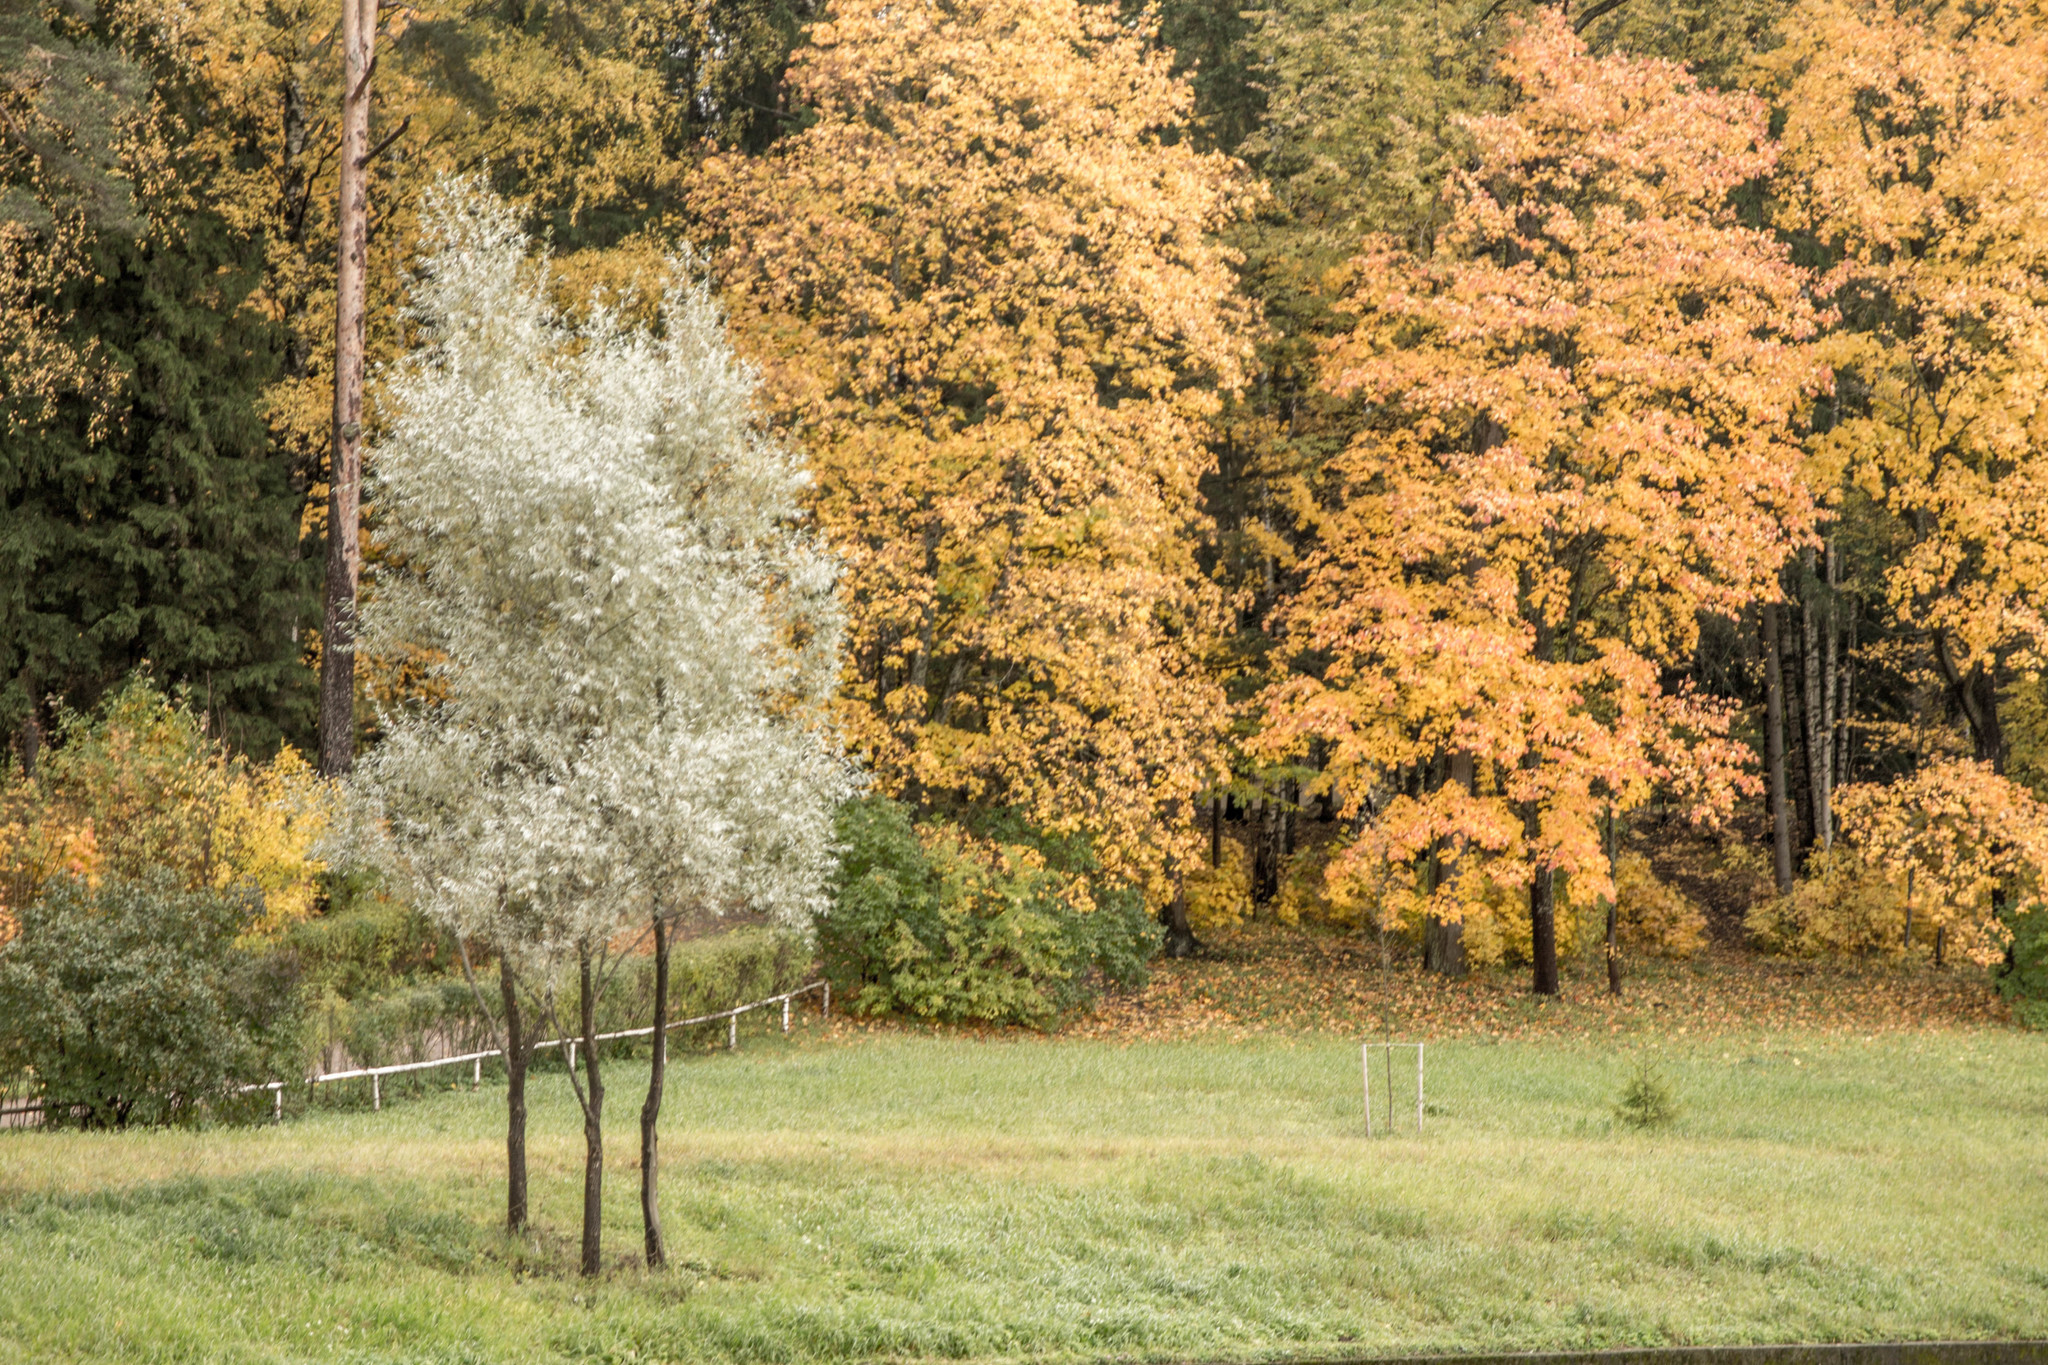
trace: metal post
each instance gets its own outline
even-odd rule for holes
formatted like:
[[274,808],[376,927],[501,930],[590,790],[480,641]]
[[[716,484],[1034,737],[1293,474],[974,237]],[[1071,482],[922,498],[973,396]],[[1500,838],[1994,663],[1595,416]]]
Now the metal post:
[[728,1044],[729,1050],[736,1049],[737,1043],[737,1028],[738,1010],[734,1010],[729,1015],[729,1037]]
[[1370,1068],[1369,1063],[1370,1043],[1362,1044],[1362,1069],[1365,1127],[1366,1136],[1371,1137],[1370,1100]]
[[791,1001],[786,995],[782,1002],[782,1031],[786,1034],[790,1031],[791,1015]]
[[373,1111],[381,1111],[381,1074],[373,1073],[371,1078],[373,1091]]
[[1419,1042],[1415,1044],[1416,1050],[1417,1074],[1416,1113],[1417,1135],[1421,1135],[1423,1125],[1424,1109],[1423,1087],[1424,1081],[1423,1058],[1423,1044]]

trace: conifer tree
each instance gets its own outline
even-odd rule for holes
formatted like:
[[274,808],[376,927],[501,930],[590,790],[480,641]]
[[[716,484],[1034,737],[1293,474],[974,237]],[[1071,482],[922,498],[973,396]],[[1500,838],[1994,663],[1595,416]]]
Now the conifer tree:
[[47,694],[82,703],[147,659],[160,683],[185,686],[226,739],[259,750],[305,733],[307,696],[298,659],[311,582],[298,553],[299,498],[264,429],[262,398],[279,373],[282,333],[258,306],[266,265],[262,238],[209,194],[222,166],[191,130],[206,117],[204,92],[187,65],[147,46],[104,15],[95,24],[78,17],[44,37],[65,51],[48,69],[89,72],[82,92],[14,87],[28,138],[11,144],[8,174],[28,200],[4,227],[4,314],[31,329],[14,333],[5,372],[8,439],[0,444],[0,495],[5,507],[0,584],[0,706],[13,726],[32,719]]

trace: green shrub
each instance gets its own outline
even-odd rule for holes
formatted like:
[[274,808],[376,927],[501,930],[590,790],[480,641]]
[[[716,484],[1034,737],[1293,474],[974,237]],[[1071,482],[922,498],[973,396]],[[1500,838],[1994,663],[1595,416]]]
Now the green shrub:
[[1998,990],[2007,1001],[2017,1019],[2031,1028],[2048,1029],[2048,911],[2037,910],[2013,916],[2011,923],[2013,936],[2008,961],[1994,973]]
[[263,916],[263,899],[254,892],[185,891],[167,873],[147,880],[108,880],[95,889],[72,877],[53,878],[18,914],[17,933],[0,951],[0,1072],[27,1073],[38,1096],[53,1106],[48,1121],[98,1127],[179,1122],[236,1108],[235,1086],[291,1073],[301,1052],[302,994],[290,954],[240,940]]
[[904,806],[879,796],[848,803],[839,814],[836,833],[842,850],[832,909],[819,922],[819,945],[826,972],[856,1013],[902,1012],[933,1020],[1043,1025],[1092,1002],[1100,983],[1135,984],[1158,947],[1159,934],[1135,891],[1101,885],[1084,840],[1041,836],[1010,816],[992,818],[977,832],[938,822],[919,830]]

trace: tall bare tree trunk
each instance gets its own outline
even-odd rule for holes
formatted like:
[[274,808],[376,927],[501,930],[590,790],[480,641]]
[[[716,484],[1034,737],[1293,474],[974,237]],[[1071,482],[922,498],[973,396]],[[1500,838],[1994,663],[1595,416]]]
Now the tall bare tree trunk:
[[589,1278],[601,1272],[603,1161],[602,1109],[603,1093],[596,1036],[595,989],[590,951],[587,946],[579,951],[579,1018],[585,1076],[584,1133],[586,1143],[580,1273]]
[[650,1269],[659,1269],[667,1263],[658,1205],[658,1123],[662,1106],[666,1075],[670,948],[665,918],[658,912],[653,917],[655,968],[652,1047],[649,1086],[641,1114],[641,1199],[643,1214],[645,1261]]
[[377,0],[343,0],[341,29],[343,72],[339,181],[334,430],[330,469],[319,720],[321,772],[331,776],[350,772],[354,760],[354,630],[360,566],[359,530],[363,383],[365,360],[367,246],[367,158]]
[[525,1029],[518,998],[514,972],[507,957],[500,955],[500,985],[506,1032],[506,1060],[508,1080],[507,1120],[507,1231],[515,1234],[525,1229],[529,1221],[526,1140],[527,1114],[526,1085],[532,1042]]
[[1766,751],[1772,819],[1773,861],[1777,889],[1782,896],[1791,893],[1793,874],[1790,815],[1785,768],[1783,679],[1778,612],[1775,602],[1762,605],[1759,633],[1763,640],[1766,693]]

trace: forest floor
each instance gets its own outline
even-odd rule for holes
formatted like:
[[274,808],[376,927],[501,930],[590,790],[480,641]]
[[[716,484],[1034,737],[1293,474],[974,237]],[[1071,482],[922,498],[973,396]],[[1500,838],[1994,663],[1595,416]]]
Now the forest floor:
[[[1197,963],[1163,964],[1152,986],[1062,1035],[973,1034],[804,1018],[788,1038],[759,1021],[732,1054],[697,1039],[671,1080],[663,1143],[670,1273],[638,1269],[637,1124],[645,1062],[619,1057],[609,1069],[607,1275],[592,1283],[575,1277],[581,1119],[559,1071],[537,1075],[532,1123],[535,1232],[514,1240],[495,1230],[502,1199],[503,1086],[392,1085],[381,1113],[348,1093],[277,1126],[105,1134],[0,1132],[0,1337],[19,1359],[390,1362],[1321,1359],[1402,1352],[1812,1340],[2048,1337],[2048,1037],[2015,1029],[1936,973],[1879,973],[1856,989],[1807,974],[1747,994],[1713,993],[1707,972],[1641,970],[1618,1008],[1578,978],[1559,1005],[1523,1008],[1508,976],[1444,987],[1342,956],[1343,942],[1253,928]],[[1393,1031],[1428,1034],[1427,1115],[1418,1136],[1408,1071],[1396,1077],[1397,1134],[1362,1135],[1356,1018],[1340,1003],[1354,987],[1388,1003]],[[1641,1132],[1616,1121],[1616,1099],[1645,1064],[1660,1070],[1683,1109],[1669,1126]],[[1315,963],[1364,983],[1317,994]]]
[[1806,961],[1766,957],[1741,947],[1714,944],[1689,961],[1635,960],[1627,964],[1620,996],[1608,994],[1604,960],[1596,951],[1564,961],[1563,990],[1554,1000],[1532,995],[1527,966],[1479,970],[1459,982],[1421,973],[1403,948],[1383,956],[1371,935],[1293,929],[1267,921],[1214,932],[1194,960],[1158,963],[1144,989],[1111,995],[1102,1009],[1068,1027],[1075,1035],[1126,1038],[1237,1037],[1308,1032],[1398,1038],[1673,1037],[1759,1029],[1855,1033],[2008,1026],[2012,1017],[1981,970],[1972,966]]

